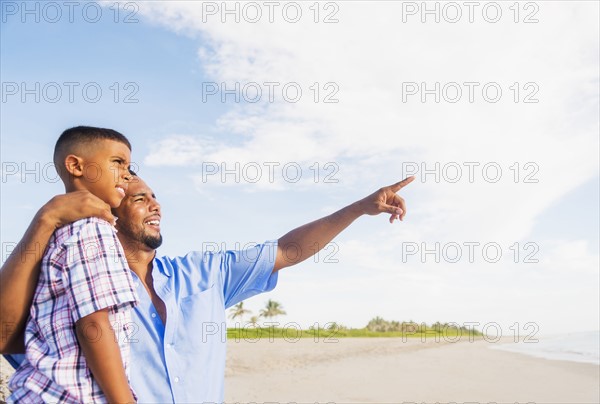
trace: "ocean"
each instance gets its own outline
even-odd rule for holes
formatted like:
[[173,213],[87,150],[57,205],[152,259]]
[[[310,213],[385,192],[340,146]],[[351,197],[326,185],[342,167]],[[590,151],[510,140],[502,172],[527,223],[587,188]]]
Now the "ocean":
[[525,343],[522,341],[518,343],[511,343],[495,344],[491,349],[498,349],[525,354],[532,356],[553,360],[563,360],[600,365],[600,331],[592,331],[588,332],[580,332],[554,335],[543,337],[536,337],[540,341],[533,343]]

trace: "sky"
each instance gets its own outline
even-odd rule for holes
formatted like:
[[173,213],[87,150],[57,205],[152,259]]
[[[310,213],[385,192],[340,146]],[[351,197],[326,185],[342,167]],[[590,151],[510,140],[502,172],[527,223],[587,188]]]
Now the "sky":
[[404,221],[390,225],[386,215],[361,217],[315,257],[281,272],[276,290],[246,301],[255,316],[269,298],[280,302],[287,314],[276,320],[306,326],[335,322],[351,327],[363,327],[375,316],[397,321],[477,323],[477,328],[519,337],[599,329],[599,3],[594,1],[468,2],[339,1],[325,2],[198,2],[194,1],[80,2],[0,2],[1,10],[1,237],[3,262],[41,205],[64,190],[53,169],[51,156],[55,141],[64,129],[81,124],[117,129],[131,140],[133,166],[154,190],[162,206],[164,242],[157,253],[176,257],[193,250],[239,249],[279,237],[294,228],[331,213],[411,174],[417,179],[399,192],[408,205]]

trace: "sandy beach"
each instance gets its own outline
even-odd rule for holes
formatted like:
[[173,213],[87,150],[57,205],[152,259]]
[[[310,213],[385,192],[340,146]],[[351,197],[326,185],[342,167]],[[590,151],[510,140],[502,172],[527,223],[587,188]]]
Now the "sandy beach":
[[229,341],[225,396],[227,402],[324,402],[347,403],[457,402],[500,403],[598,403],[600,399],[600,366],[591,364],[549,360],[489,348],[494,344],[479,340],[472,343],[465,339],[456,343],[428,341],[424,343],[419,339],[383,338],[340,338],[337,343],[315,342],[311,339],[303,339],[293,343],[280,339],[259,341],[255,343]]
[[[346,403],[444,403],[451,402],[508,403],[600,403],[600,366],[589,364],[541,359],[516,353],[490,349],[493,344],[480,340],[471,343],[466,339],[457,343],[428,341],[424,343],[417,338],[404,341],[400,338],[340,338],[335,344],[308,338],[292,342],[277,338],[271,342],[266,338],[256,342],[228,340],[225,398],[228,403],[266,402],[289,403],[325,402]],[[2,360],[2,376],[5,381],[12,368]]]

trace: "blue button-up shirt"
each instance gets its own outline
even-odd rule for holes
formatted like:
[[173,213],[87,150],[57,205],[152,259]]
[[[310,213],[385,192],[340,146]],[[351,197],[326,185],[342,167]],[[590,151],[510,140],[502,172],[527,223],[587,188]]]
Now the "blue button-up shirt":
[[160,257],[154,259],[152,272],[155,291],[165,304],[167,311],[166,324],[163,324],[145,288],[134,274],[134,280],[140,300],[133,313],[133,323],[128,328],[127,337],[131,345],[130,372],[130,381],[140,403],[202,403],[206,402],[221,403],[224,399],[224,381],[227,335],[225,309],[253,295],[272,290],[277,284],[277,272],[273,273],[277,245],[277,241],[269,241],[251,248],[239,251],[209,252],[192,252],[182,257]]

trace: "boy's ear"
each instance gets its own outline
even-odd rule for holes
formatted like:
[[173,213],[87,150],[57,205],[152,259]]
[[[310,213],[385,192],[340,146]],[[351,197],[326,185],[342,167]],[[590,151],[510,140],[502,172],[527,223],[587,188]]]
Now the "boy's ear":
[[74,177],[79,177],[83,176],[84,169],[83,168],[83,159],[75,155],[71,154],[66,157],[64,162],[67,173]]

